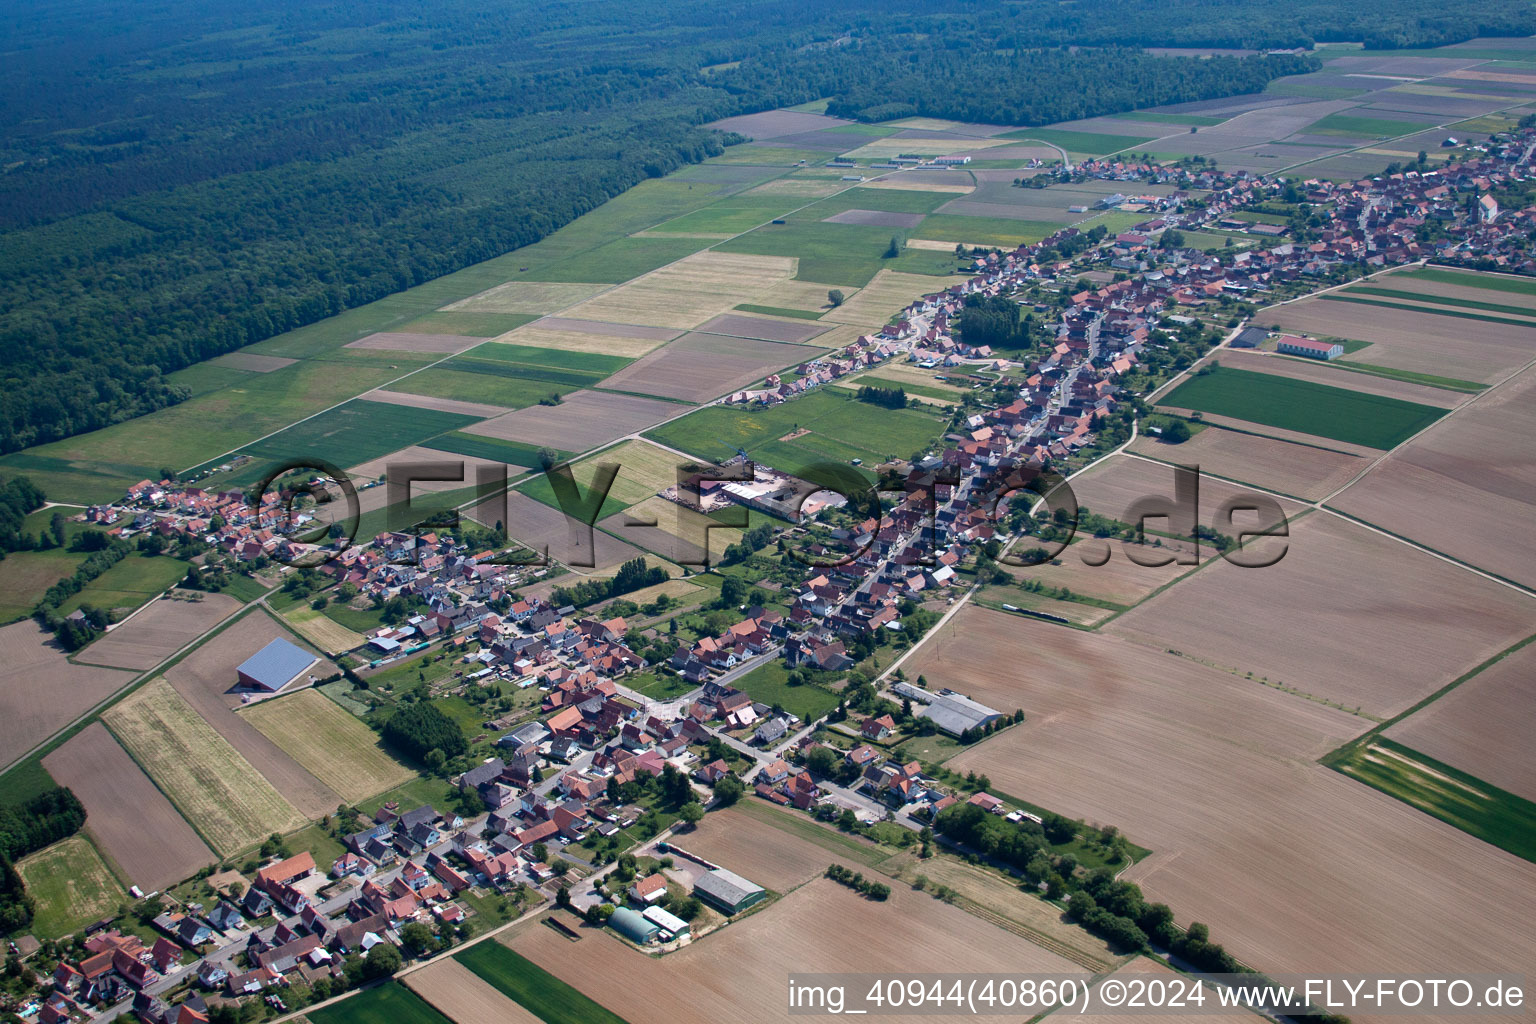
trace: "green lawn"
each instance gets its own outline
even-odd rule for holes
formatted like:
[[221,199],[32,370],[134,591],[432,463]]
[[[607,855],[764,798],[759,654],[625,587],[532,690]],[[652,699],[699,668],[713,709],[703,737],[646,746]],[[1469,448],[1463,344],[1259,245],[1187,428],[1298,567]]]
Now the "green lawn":
[[418,443],[436,435],[478,422],[479,417],[363,400],[353,400],[246,447],[245,451],[270,460],[318,456],[343,468],[356,465]]
[[[911,237],[934,240],[1010,248],[1043,240],[1066,225],[1057,223],[978,217],[949,214],[935,214],[926,217],[921,225],[910,232]],[[1138,216],[1136,222],[1146,218]]]
[[74,835],[20,860],[16,866],[24,881],[27,893],[35,901],[36,909],[31,931],[41,939],[55,939],[75,931],[105,916],[112,916],[126,895],[124,888],[112,874],[93,845],[82,835]]
[[749,230],[779,216],[803,202],[797,202],[794,197],[764,197],[741,196],[725,199],[661,224],[654,229],[659,232],[711,233],[733,235]]
[[787,678],[789,670],[782,659],[775,657],[735,680],[734,685],[757,701],[770,705],[778,705],[805,722],[810,722],[824,715],[837,706],[838,696],[814,684],[788,685]]
[[[567,984],[524,957],[498,942],[486,940],[455,955],[456,960],[547,1024],[627,1024],[624,1020],[583,993]],[[324,1021],[313,1021],[313,1024],[332,1024]]]
[[1192,377],[1169,393],[1160,403],[1168,407],[1195,410],[1381,449],[1391,448],[1443,416],[1448,410],[1264,373],[1218,367],[1211,372]]
[[[714,406],[702,409],[647,433],[647,437],[715,461],[726,459],[739,447],[790,473],[814,462],[830,460],[846,463],[857,457],[868,463],[889,455],[906,457],[934,442],[943,432],[944,422],[928,408],[893,410],[858,401],[843,389],[822,389],[781,405],[764,408]],[[798,429],[811,431],[790,441],[778,440]]]
[[453,365],[438,366],[419,371],[389,387],[388,391],[492,405],[511,410],[531,406],[553,395],[564,395],[578,389],[581,385],[564,385],[483,371],[477,363],[455,361]]
[[320,871],[327,872],[336,859],[346,852],[345,847],[318,824],[312,824],[284,838],[285,844],[294,855],[307,851],[312,855]]
[[322,611],[325,616],[345,627],[360,633],[382,626],[381,612],[373,609],[359,610],[351,608],[348,604],[333,599]]
[[1153,136],[1133,135],[1119,135],[1048,128],[1027,128],[1004,134],[1001,138],[1041,141],[1059,146],[1071,152],[1098,156],[1141,145],[1153,140]]
[[1309,134],[1317,134],[1372,138],[1394,138],[1415,133],[1430,127],[1433,122],[1423,123],[1387,118],[1376,118],[1333,113],[1306,127],[1304,131]]
[[[539,456],[540,446],[461,432],[453,431],[423,442],[423,447],[462,455],[472,458],[488,459],[526,468],[536,468],[540,466]],[[556,455],[561,458],[568,458],[575,454],[557,450]]]
[[151,597],[164,591],[180,581],[191,567],[189,562],[162,556],[146,556],[135,553],[121,560],[88,584],[83,590],[60,605],[59,612],[67,614],[84,605],[102,608],[136,608]]
[[382,985],[365,990],[323,1008],[304,1011],[304,1017],[312,1024],[454,1024],[450,1020],[396,980],[391,980]]
[[1354,747],[1331,764],[1335,769],[1470,834],[1525,859],[1536,862],[1536,803],[1501,789],[1393,741],[1378,737],[1369,743]]
[[11,552],[0,563],[0,623],[6,623],[29,616],[49,587],[72,574],[87,555],[56,548],[48,551]]

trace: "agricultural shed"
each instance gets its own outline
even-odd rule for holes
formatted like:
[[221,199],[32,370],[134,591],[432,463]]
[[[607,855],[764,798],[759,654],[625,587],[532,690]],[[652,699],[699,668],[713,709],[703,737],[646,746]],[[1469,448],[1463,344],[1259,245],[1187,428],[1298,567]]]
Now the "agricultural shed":
[[766,890],[735,873],[723,868],[719,868],[708,872],[698,878],[694,884],[694,894],[728,915],[733,915],[755,904],[765,898]]
[[652,940],[660,930],[660,926],[630,908],[618,908],[609,919],[609,924],[623,936],[638,944],[644,945]]
[[319,660],[316,656],[281,638],[276,638],[236,668],[239,685],[249,688],[275,692],[282,689]]

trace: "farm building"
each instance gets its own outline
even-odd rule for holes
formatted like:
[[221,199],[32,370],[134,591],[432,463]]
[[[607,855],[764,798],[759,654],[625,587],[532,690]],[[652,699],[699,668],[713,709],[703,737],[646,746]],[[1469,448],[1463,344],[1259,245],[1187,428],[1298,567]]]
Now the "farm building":
[[1229,343],[1231,348],[1258,348],[1268,337],[1268,331],[1259,327],[1246,327]]
[[1284,354],[1327,360],[1333,359],[1343,355],[1343,346],[1336,342],[1327,342],[1283,334],[1277,341],[1277,351]]
[[663,934],[678,937],[688,935],[690,931],[689,923],[658,906],[650,906],[643,913],[644,918],[660,927]]
[[928,719],[938,730],[957,737],[967,729],[980,729],[1003,718],[1002,713],[958,693],[942,693],[932,698],[929,704],[914,711],[915,716]]
[[694,894],[710,905],[728,915],[733,915],[756,904],[766,897],[766,892],[763,888],[724,868],[717,868],[699,877],[694,884]]
[[237,672],[238,684],[242,687],[276,693],[281,690],[318,661],[316,656],[281,638],[276,638],[238,667]]
[[653,940],[662,927],[630,908],[617,908],[609,919],[609,924],[623,936],[638,944],[644,945]]

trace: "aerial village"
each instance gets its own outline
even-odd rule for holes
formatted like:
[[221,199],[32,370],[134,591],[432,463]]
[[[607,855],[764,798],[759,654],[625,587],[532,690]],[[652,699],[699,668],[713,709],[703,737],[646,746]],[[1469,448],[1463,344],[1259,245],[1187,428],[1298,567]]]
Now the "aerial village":
[[[808,679],[841,680],[879,645],[912,642],[964,589],[967,560],[1014,540],[994,500],[1034,469],[1069,462],[1131,396],[1120,382],[1171,336],[1197,324],[1219,343],[1226,327],[1199,319],[1216,299],[1310,291],[1343,267],[1357,273],[1432,257],[1536,271],[1521,241],[1536,211],[1502,211],[1487,193],[1528,176],[1536,131],[1505,134],[1457,164],[1350,183],[1286,182],[1189,166],[1098,159],[1060,170],[1062,175],[1179,187],[1167,197],[1111,196],[1151,214],[1132,231],[1093,240],[1068,259],[1048,258],[1081,233],[1070,227],[1036,245],[975,253],[970,280],[912,302],[880,333],[719,401],[744,406],[783,404],[834,380],[893,359],[965,374],[982,368],[1002,375],[1007,399],[963,415],[929,454],[888,469],[904,496],[876,517],[835,502],[788,508],[782,499],[788,475],[761,465],[752,484],[700,486],[705,511],[733,503],[772,514],[760,548],[776,537],[821,538],[841,556],[818,566],[785,561],[795,579],[762,602],[747,588],[727,592],[731,622],[721,632],[657,648],[664,624],[645,637],[625,619],[520,593],[544,571],[506,564],[451,530],[385,533],[335,551],[314,572],[365,600],[410,599],[412,614],[366,634],[346,672],[361,678],[426,649],[452,653],[458,685],[538,693],[475,747],[451,780],[466,800],[459,806],[385,806],[344,835],[345,854],[321,864],[308,853],[273,857],[248,880],[220,887],[218,899],[170,907],[153,918],[154,941],[107,926],[89,930],[85,956],[59,965],[34,1018],[48,1024],[130,1009],[146,1024],[202,1024],[213,1002],[252,996],[278,1009],[290,980],[345,982],[343,962],[383,944],[420,944],[420,924],[447,935],[465,919],[465,892],[529,895],[607,917],[631,942],[668,949],[694,939],[687,913],[704,904],[724,923],[764,899],[762,886],[688,853],[684,808],[743,796],[845,821],[891,821],[919,833],[957,799],[1015,819],[1028,814],[980,791],[971,797],[888,754],[894,736],[926,729],[966,742],[1019,722],[1023,715],[895,675],[850,685],[825,719],[809,722],[734,685],[753,669],[775,661]],[[315,549],[297,541],[276,492],[252,507],[245,492],[148,479],[86,517],[120,535],[196,536],[238,564],[272,569]],[[1065,306],[1028,305],[1055,318],[1046,343],[1024,357],[969,344],[951,328],[972,297],[1039,295],[1044,288],[1066,297]],[[229,681],[257,700],[311,685],[316,657],[276,639]],[[1325,220],[1312,242],[1280,241],[1277,226],[1232,219],[1232,213],[1290,191]],[[1213,223],[1263,236],[1267,245],[1219,255],[1159,243],[1166,234]],[[644,843],[608,846],[613,875],[570,886],[564,847],[600,838],[633,837],[639,824]],[[634,871],[634,853],[690,865],[691,892],[677,900],[660,874]],[[653,698],[625,684],[646,671],[679,680],[667,697]],[[1118,272],[1099,287],[1074,287],[1088,266]]]

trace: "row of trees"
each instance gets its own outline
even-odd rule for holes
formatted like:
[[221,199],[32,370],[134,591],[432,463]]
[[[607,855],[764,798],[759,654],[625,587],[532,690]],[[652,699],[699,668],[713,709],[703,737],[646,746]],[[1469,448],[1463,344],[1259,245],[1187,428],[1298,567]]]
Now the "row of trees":
[[585,580],[572,586],[555,588],[551,596],[551,602],[558,607],[568,605],[582,607],[608,598],[615,597],[664,582],[669,578],[665,569],[658,567],[649,567],[645,557],[638,557],[623,563],[613,577],[604,579],[593,578]]

